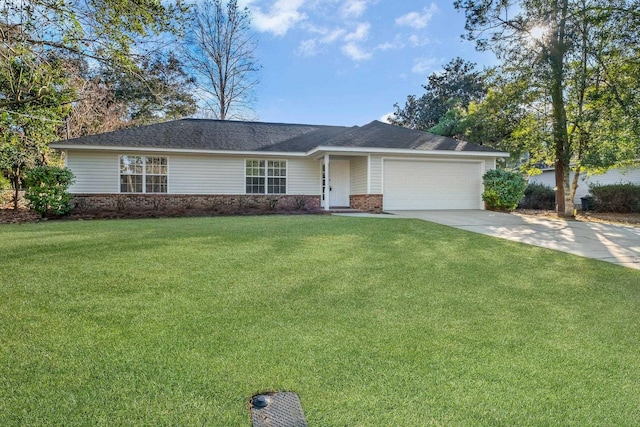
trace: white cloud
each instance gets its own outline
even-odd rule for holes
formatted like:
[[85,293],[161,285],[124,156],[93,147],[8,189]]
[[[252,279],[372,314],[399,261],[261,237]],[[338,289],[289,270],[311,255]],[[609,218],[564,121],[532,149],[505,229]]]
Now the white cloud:
[[413,46],[418,47],[424,46],[430,43],[430,39],[426,37],[421,37],[415,34],[410,36],[408,40]]
[[329,44],[334,42],[342,38],[347,32],[345,29],[340,28],[330,29],[326,27],[318,26],[314,25],[308,22],[304,24],[303,28],[307,31],[311,33],[317,34],[322,37],[315,38],[320,42],[324,44]]
[[378,50],[386,51],[389,50],[397,49],[399,47],[394,43],[390,42],[387,42],[380,44],[375,48]]
[[401,49],[405,47],[405,43],[402,40],[402,36],[398,34],[399,35],[396,35],[392,41],[387,41],[376,46],[376,50],[386,51],[391,50],[396,50]]
[[424,74],[432,70],[437,61],[435,58],[418,58],[414,60],[414,65],[412,69],[412,73]]
[[[251,7],[252,17],[252,22],[257,30],[263,32],[269,32],[277,36],[284,36],[288,30],[297,24],[298,22],[303,21],[308,17],[299,10],[304,5],[304,0],[277,0],[266,13],[259,7],[255,6]],[[246,4],[250,5],[254,2],[249,0]]]
[[326,33],[325,36],[320,40],[324,43],[329,44],[335,42],[346,34],[346,30],[338,28],[338,29],[333,30]]
[[346,56],[355,61],[361,61],[370,59],[376,50],[387,50],[397,47],[398,39],[392,42],[381,44],[377,47],[364,47],[365,42],[369,39],[372,25],[368,22],[360,22],[352,20],[361,16],[366,12],[369,5],[374,3],[378,0],[238,0],[240,6],[248,6],[251,10],[253,27],[259,32],[268,32],[281,37],[285,36],[289,30],[296,28],[307,34],[298,41],[294,53],[300,56],[310,57],[323,53],[329,45],[339,48]]
[[347,0],[343,5],[341,9],[341,13],[342,17],[346,18],[357,17],[361,16],[365,11],[367,7],[367,0]]
[[314,39],[308,39],[310,40],[305,40],[300,43],[295,53],[300,56],[309,57],[314,56],[318,54],[318,42]]
[[354,31],[350,33],[345,36],[344,40],[348,42],[361,41],[366,40],[368,36],[370,28],[370,24],[368,23],[359,23],[357,27]]
[[319,37],[317,37],[301,41],[294,54],[305,57],[311,57],[321,53],[323,45],[329,45],[334,43],[343,38],[347,31],[339,28],[338,29],[330,30],[326,28],[314,26],[311,24],[307,24],[303,27],[309,32],[319,34]]
[[370,24],[368,22],[364,23],[359,23],[354,31],[349,33],[344,36],[344,40],[346,44],[342,46],[343,53],[354,61],[358,61],[369,60],[374,55],[370,52],[365,51],[362,47],[357,44],[357,42],[362,42],[368,38],[370,28]]
[[411,12],[396,19],[395,22],[397,25],[404,26],[408,26],[417,29],[421,29],[426,27],[433,16],[439,9],[435,3],[431,3],[430,6],[423,9],[422,13],[418,12]]
[[330,29],[320,27],[307,23],[305,27],[307,31],[315,33],[319,35],[318,37],[301,42],[296,50],[296,54],[303,56],[313,56],[319,53],[322,45],[328,45],[336,43],[342,43],[341,50],[346,56],[355,61],[361,61],[370,59],[373,55],[373,53],[364,49],[359,43],[364,41],[369,37],[370,23],[358,23],[354,29],[350,32],[342,28]]
[[385,114],[379,118],[379,121],[390,124],[390,119],[395,117],[395,113],[394,112],[390,112]]
[[372,58],[372,53],[364,51],[361,47],[351,41],[342,47],[342,52],[351,59],[355,61],[359,61],[368,60]]

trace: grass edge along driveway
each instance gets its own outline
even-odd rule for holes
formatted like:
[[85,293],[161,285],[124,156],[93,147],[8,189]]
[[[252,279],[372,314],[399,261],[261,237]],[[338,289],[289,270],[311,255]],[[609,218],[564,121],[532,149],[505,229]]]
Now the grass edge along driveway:
[[470,233],[420,221],[310,216],[278,216],[63,222],[0,226],[0,425],[197,425],[250,426],[247,399],[254,393],[269,390],[291,390],[299,393],[310,426],[450,425],[640,425],[640,273],[614,265]]

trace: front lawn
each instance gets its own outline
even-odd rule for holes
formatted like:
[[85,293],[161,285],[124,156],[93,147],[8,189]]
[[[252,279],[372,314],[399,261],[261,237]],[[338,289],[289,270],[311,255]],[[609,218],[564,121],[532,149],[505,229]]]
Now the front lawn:
[[60,222],[0,226],[0,425],[93,425],[179,425],[250,426],[248,400],[253,394],[268,390],[289,390],[299,393],[309,426],[526,425],[640,425],[640,272],[610,264],[452,229],[416,220],[376,219],[317,216],[277,216]]

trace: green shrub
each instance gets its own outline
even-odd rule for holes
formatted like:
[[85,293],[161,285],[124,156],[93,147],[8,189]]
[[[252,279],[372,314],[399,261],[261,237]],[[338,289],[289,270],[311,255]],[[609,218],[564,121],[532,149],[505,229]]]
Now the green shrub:
[[504,211],[511,211],[515,209],[522,198],[527,184],[521,174],[503,169],[494,169],[485,173],[483,177],[483,181],[485,189],[482,195],[488,209]]
[[591,185],[590,190],[594,200],[595,210],[601,212],[630,213],[640,213],[640,185],[629,183],[622,183],[610,185]]
[[70,201],[71,197],[68,191],[68,187],[74,182],[74,177],[72,173],[69,169],[52,166],[39,166],[29,171],[24,182],[27,187],[25,198],[28,200],[30,209],[38,213],[41,217],[48,216],[56,216],[63,215],[71,211],[72,207]]
[[529,183],[524,192],[524,197],[520,202],[518,206],[524,209],[532,209],[551,210],[555,209],[556,202],[555,199],[556,197],[555,192],[552,188],[543,184],[533,183]]

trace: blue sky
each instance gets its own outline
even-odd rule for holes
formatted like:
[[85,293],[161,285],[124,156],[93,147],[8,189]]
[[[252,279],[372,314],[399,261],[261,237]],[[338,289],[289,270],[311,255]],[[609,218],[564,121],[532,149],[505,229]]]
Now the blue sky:
[[458,56],[475,62],[482,66],[496,64],[493,55],[476,51],[473,43],[461,40],[464,29],[464,15],[453,8],[453,1],[385,0],[239,0],[240,4],[250,8],[252,15],[252,23],[258,43],[257,57],[263,67],[259,74],[260,83],[256,90],[255,111],[258,121],[342,125],[362,125],[394,111],[393,104],[397,102],[403,104],[408,94],[423,94],[422,86],[429,74],[442,69],[443,65]]

